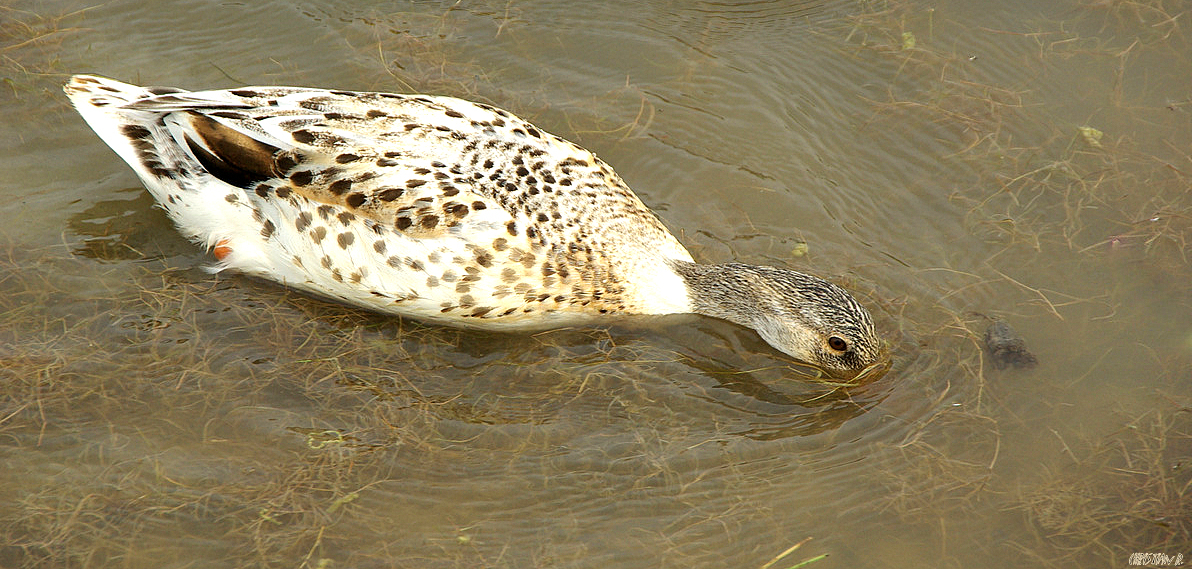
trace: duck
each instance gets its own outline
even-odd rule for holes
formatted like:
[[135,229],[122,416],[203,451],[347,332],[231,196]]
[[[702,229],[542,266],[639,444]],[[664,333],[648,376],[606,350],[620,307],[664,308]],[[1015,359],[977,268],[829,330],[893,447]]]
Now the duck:
[[71,76],[63,91],[88,125],[136,174],[182,235],[213,253],[212,271],[235,271],[380,313],[453,326],[499,330],[534,330],[588,324],[619,316],[694,313],[752,328],[775,349],[835,377],[855,375],[880,363],[884,350],[870,313],[848,292],[825,279],[788,269],[739,263],[699,264],[610,166],[590,152],[494,106],[446,96],[271,86],[195,91],[169,87],[142,87],[95,75]]

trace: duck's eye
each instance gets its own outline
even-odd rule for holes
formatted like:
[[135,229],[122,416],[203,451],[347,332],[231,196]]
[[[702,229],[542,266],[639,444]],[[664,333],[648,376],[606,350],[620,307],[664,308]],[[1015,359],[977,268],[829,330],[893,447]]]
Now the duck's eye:
[[848,343],[843,339],[837,336],[831,336],[828,340],[828,346],[833,350],[839,352],[843,352],[847,351],[848,347]]

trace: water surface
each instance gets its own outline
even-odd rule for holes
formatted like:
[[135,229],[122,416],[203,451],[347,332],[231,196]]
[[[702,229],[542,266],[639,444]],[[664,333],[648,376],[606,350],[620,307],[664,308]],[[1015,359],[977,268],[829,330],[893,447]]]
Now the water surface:
[[[0,565],[16,567],[786,567],[827,554],[809,567],[907,567],[1125,566],[1134,551],[1192,555],[1192,268],[1187,241],[1192,235],[1192,49],[1184,26],[1192,14],[1182,2],[764,1],[720,2],[271,2],[19,2],[0,9],[0,196],[0,457]],[[813,272],[843,283],[871,307],[895,354],[893,371],[872,384],[840,390],[802,379],[751,330],[698,317],[654,318],[536,334],[496,334],[448,329],[360,312],[252,279],[204,272],[211,259],[176,233],[131,173],[70,110],[58,87],[75,71],[194,89],[276,84],[443,94],[496,104],[601,155],[702,261],[766,263]],[[1040,361],[1034,369],[997,369],[980,344],[992,317],[1012,323]]]

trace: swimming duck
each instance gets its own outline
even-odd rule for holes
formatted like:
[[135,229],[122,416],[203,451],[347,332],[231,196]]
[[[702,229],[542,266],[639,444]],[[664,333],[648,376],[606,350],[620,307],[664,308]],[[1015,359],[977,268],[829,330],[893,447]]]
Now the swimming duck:
[[587,322],[609,315],[693,313],[724,319],[754,329],[774,348],[835,375],[855,373],[880,361],[882,349],[869,313],[845,290],[817,277],[785,269],[736,263],[700,265],[606,163],[581,147],[546,132],[499,108],[450,97],[269,86],[192,92],[174,88],[136,86],[93,75],[75,75],[63,89],[87,123],[135,172],[185,237],[214,251],[216,270],[231,269],[376,311],[452,325],[494,329],[538,329]]

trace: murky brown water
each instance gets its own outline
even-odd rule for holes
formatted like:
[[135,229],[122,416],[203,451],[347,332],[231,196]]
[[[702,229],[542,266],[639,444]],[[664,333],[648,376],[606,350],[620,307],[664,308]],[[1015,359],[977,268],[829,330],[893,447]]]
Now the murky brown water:
[[[1192,131],[1192,6],[1173,0],[1017,2],[513,2],[109,2],[8,2],[0,11],[0,416],[0,567],[731,567],[784,569],[825,554],[808,567],[1126,567],[1136,551],[1192,556]],[[751,331],[701,317],[644,319],[598,328],[511,335],[458,331],[357,312],[250,279],[202,272],[207,256],[175,233],[130,172],[68,108],[57,87],[74,71],[194,89],[257,84],[288,84],[456,95],[497,104],[602,155],[702,260],[777,264],[834,277],[866,299],[895,348],[895,368],[874,384],[843,391],[792,378],[783,360]],[[989,317],[1003,317],[1022,334],[1040,363],[1033,369],[996,369],[980,346]]]

